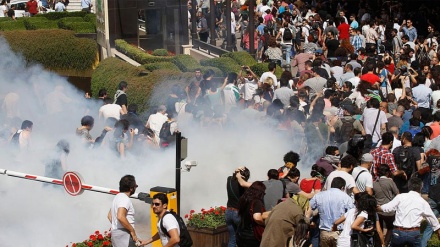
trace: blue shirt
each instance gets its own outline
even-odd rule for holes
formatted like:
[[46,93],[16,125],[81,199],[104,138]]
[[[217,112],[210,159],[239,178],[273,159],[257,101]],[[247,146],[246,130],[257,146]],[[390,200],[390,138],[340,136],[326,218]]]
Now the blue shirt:
[[351,22],[350,27],[354,29],[357,29],[359,25],[357,21],[355,20]]
[[84,10],[84,8],[89,8],[90,4],[91,6],[91,1],[89,0],[81,0],[81,6]]
[[[329,231],[331,231],[334,222],[343,215],[350,209],[354,207],[353,199],[344,192],[339,189],[331,188],[327,190],[316,194],[310,201],[310,205],[313,210],[318,209],[319,213],[320,221],[319,229]],[[342,225],[338,225],[338,230],[342,230]]]
[[408,27],[403,27],[402,29],[405,34],[409,36],[409,41],[413,42],[417,37],[417,31],[415,27],[407,28]]

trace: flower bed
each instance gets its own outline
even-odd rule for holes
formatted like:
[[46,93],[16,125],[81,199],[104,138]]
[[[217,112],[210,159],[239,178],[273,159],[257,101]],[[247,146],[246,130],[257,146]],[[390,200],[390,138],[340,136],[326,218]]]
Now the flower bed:
[[[110,247],[112,246],[111,241],[111,234],[109,231],[105,231],[102,235],[99,231],[95,231],[95,233],[89,236],[90,237],[82,242],[74,243],[71,244],[71,247]],[[68,246],[69,245],[65,246],[68,247]]]
[[216,208],[211,207],[209,210],[204,210],[206,209],[202,208],[200,213],[195,213],[195,211],[191,209],[190,213],[185,215],[185,218],[189,220],[188,221],[187,223],[188,227],[203,228],[213,228],[215,229],[221,226],[227,225],[226,224],[225,219],[225,215],[226,207],[222,206],[218,207],[214,207]]

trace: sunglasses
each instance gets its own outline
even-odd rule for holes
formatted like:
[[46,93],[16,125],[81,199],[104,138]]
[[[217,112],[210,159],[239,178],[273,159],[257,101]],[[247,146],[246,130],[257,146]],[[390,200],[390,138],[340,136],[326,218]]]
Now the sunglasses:
[[157,206],[157,207],[161,205],[161,203],[152,203],[152,206]]

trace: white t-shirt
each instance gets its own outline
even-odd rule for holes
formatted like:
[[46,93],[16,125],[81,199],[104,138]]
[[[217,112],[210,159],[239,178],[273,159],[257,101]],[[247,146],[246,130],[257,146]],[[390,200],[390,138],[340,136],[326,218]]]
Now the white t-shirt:
[[[366,168],[359,166],[353,169],[352,174],[353,178],[354,178],[356,183],[356,187],[362,192],[366,191],[366,187],[373,189],[373,179],[371,174]],[[356,182],[356,177],[358,177],[357,181]],[[365,171],[363,172],[360,174],[361,171]]]
[[328,190],[329,189],[331,188],[331,184],[333,179],[337,177],[340,177],[344,179],[346,183],[345,190],[346,193],[351,196],[353,187],[356,187],[356,184],[352,175],[344,171],[340,170],[336,170],[332,172],[331,172],[328,177],[325,184],[324,188]]
[[224,89],[223,88],[224,96],[224,101],[225,106],[235,106],[239,98],[239,91],[238,87],[231,83],[227,85],[226,85]]
[[[352,230],[351,226],[357,217],[362,217],[366,219],[368,218],[368,214],[366,211],[362,211],[356,218],[357,209],[356,208],[352,208],[347,211],[344,215],[346,219],[345,218],[343,229],[337,240],[337,246],[339,247],[343,247],[350,246]],[[364,224],[362,222],[361,226],[362,228]]]
[[135,211],[132,203],[128,196],[124,193],[118,193],[114,198],[112,205],[111,212],[112,220],[112,224],[111,229],[124,229],[124,226],[121,224],[117,218],[117,214],[118,208],[124,208],[128,211],[126,217],[129,223],[134,227],[135,221],[134,217],[135,213]]
[[276,89],[278,87],[278,83],[277,78],[272,72],[268,71],[262,74],[260,78],[260,82],[263,84],[268,77],[272,78],[273,79],[273,83],[272,88]]
[[252,99],[253,95],[255,94],[257,89],[258,89],[258,84],[256,80],[254,79],[251,81],[250,81],[246,78],[244,78],[245,82],[243,87],[242,88],[244,95],[244,100],[248,100]]
[[122,109],[120,105],[116,104],[108,104],[101,106],[99,110],[99,116],[103,116],[104,119],[106,119],[110,117],[112,117],[118,120],[120,119],[120,113],[121,109]]
[[372,136],[373,143],[377,143],[381,137],[381,125],[388,122],[386,115],[383,111],[380,112],[375,131],[374,132],[373,134],[373,130],[379,109],[371,108],[365,108],[363,113],[359,121],[363,121],[363,124],[366,134],[371,134]]
[[[168,242],[170,238],[165,234],[167,233],[162,232],[162,230],[160,226],[160,222],[163,221],[163,226],[168,232],[173,229],[177,229],[178,233],[179,236],[180,234],[180,228],[178,223],[174,216],[170,214],[166,214],[164,217],[157,222],[157,227],[159,234],[162,246],[165,246]],[[174,245],[177,247],[179,247],[179,245]]]
[[7,11],[7,6],[5,5],[0,5],[0,17],[8,17],[5,15],[5,11]]
[[169,118],[165,115],[159,112],[158,113],[150,115],[150,116],[147,122],[147,125],[149,125],[151,129],[154,133],[156,138],[156,142],[157,141],[161,140],[159,138],[160,131],[162,127],[162,126],[168,119]]

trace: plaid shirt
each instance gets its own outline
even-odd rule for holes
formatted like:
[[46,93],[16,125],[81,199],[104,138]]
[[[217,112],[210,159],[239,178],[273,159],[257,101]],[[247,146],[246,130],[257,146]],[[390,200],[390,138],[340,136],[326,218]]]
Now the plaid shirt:
[[379,148],[373,149],[370,153],[373,157],[374,158],[372,170],[373,170],[373,178],[375,181],[378,177],[379,179],[378,173],[378,169],[381,164],[386,164],[390,167],[391,173],[393,173],[397,171],[397,167],[395,163],[394,156],[389,150],[381,146]]
[[362,42],[363,44],[362,38],[358,35],[356,35],[352,37],[352,41],[351,43],[355,49],[355,53],[356,52],[362,47]]

